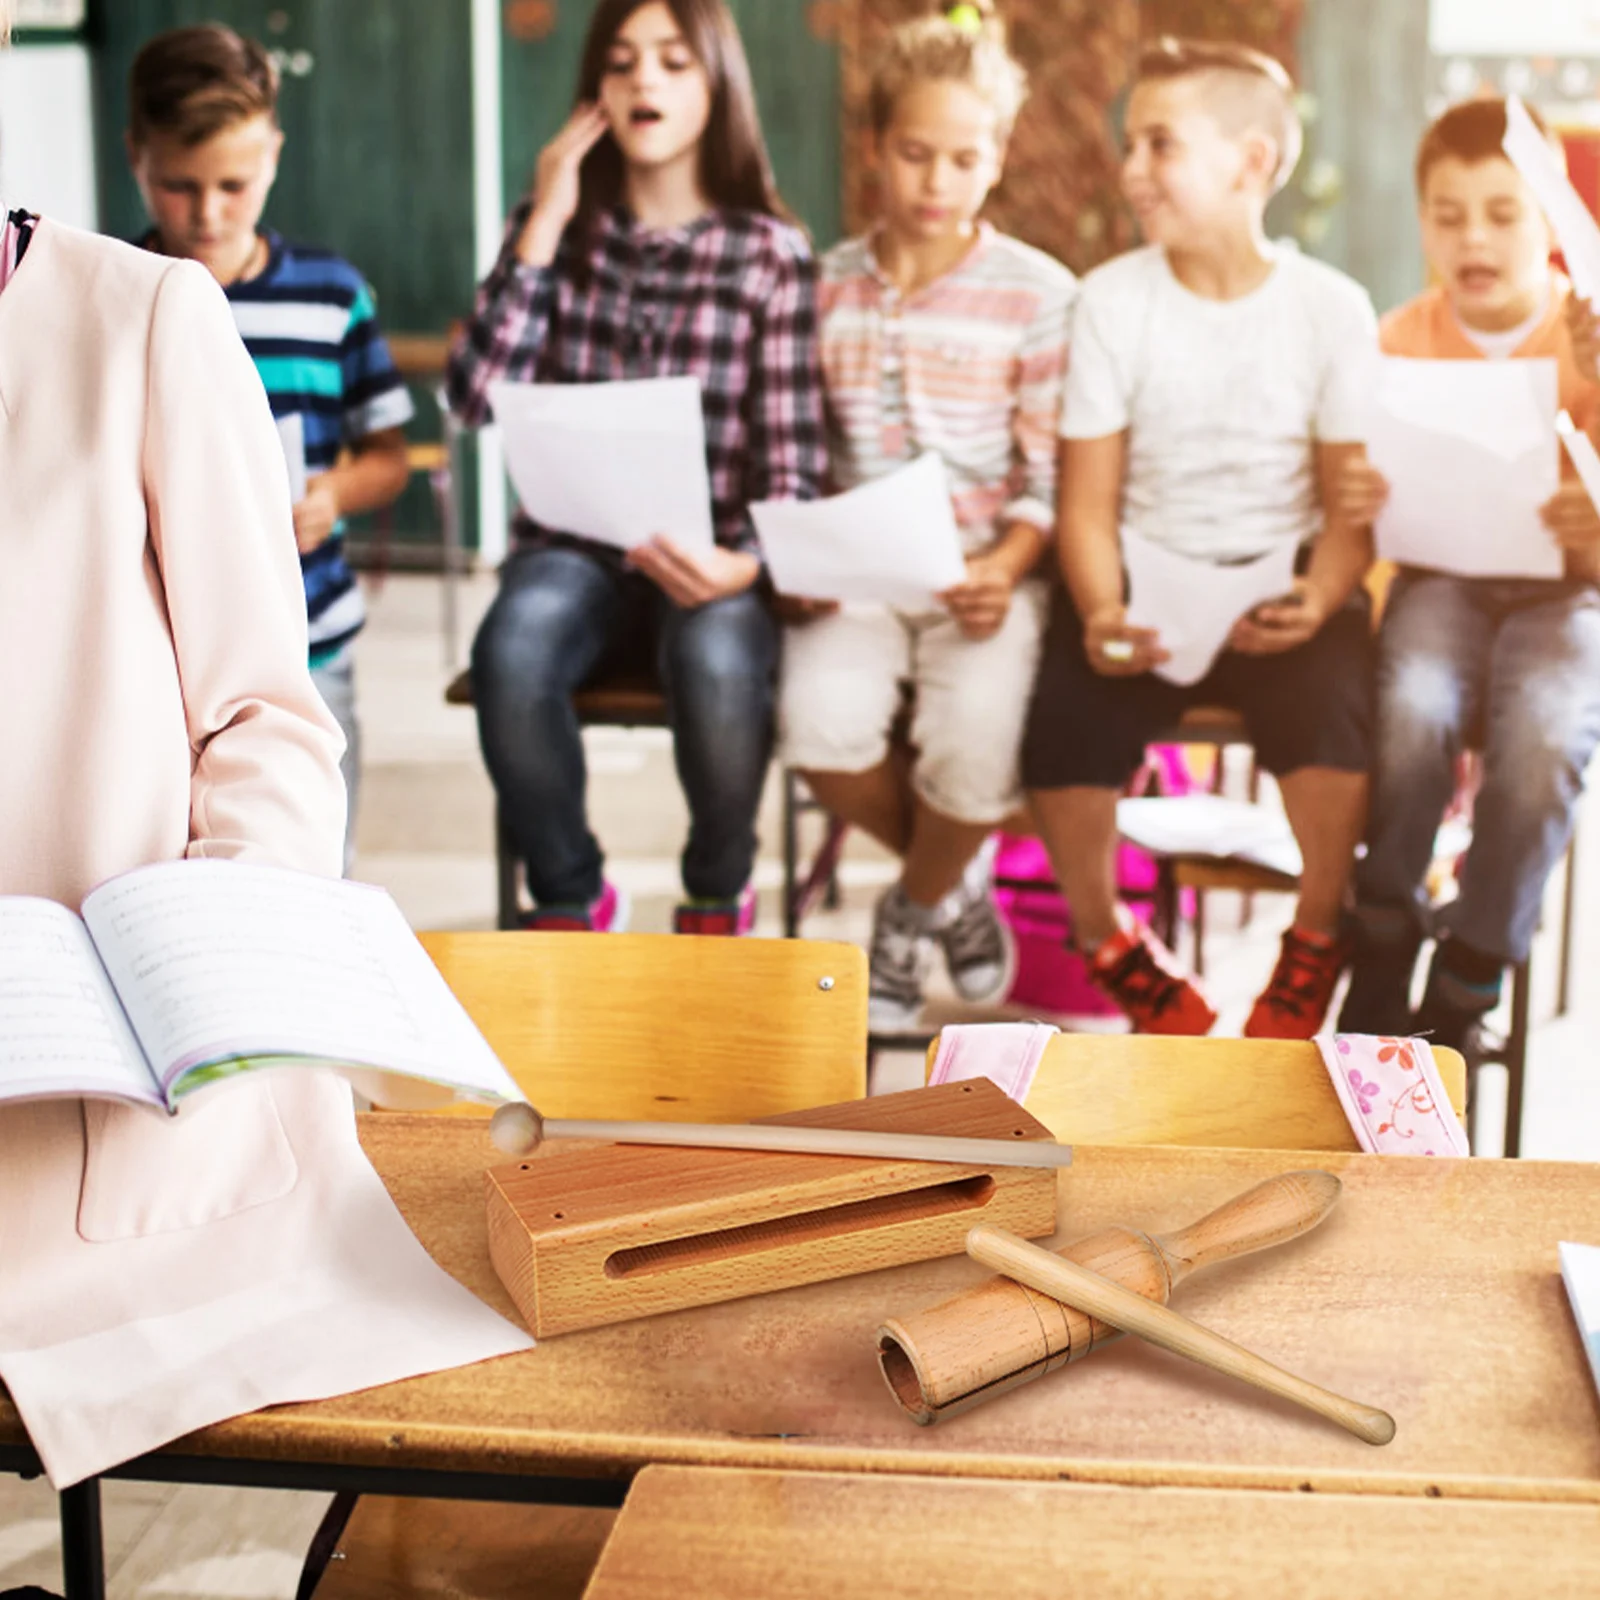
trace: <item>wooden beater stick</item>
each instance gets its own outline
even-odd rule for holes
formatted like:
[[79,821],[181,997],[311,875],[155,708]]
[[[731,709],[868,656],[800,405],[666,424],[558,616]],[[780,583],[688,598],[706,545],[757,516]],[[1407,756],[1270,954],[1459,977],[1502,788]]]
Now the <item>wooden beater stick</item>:
[[967,1233],[967,1252],[977,1261],[1023,1284],[1181,1356],[1292,1401],[1337,1423],[1370,1444],[1390,1443],[1396,1431],[1394,1419],[1385,1412],[1324,1389],[1281,1368],[1165,1306],[1156,1303],[1092,1271],[1001,1229],[978,1225]]
[[700,1124],[542,1118],[531,1104],[516,1102],[498,1107],[491,1122],[491,1136],[498,1147],[513,1157],[529,1154],[548,1137],[565,1137],[626,1143],[913,1160],[969,1165],[1037,1168],[1070,1166],[1072,1148],[1042,1139],[1005,1140],[770,1124]]

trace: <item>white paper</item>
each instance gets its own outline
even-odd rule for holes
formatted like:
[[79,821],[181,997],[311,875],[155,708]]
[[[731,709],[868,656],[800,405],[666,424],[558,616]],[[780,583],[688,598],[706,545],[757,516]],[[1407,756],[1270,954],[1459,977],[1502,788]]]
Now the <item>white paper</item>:
[[206,1068],[234,1058],[298,1057],[403,1073],[485,1100],[522,1099],[522,1094],[447,987],[388,894],[370,886],[230,862],[195,861],[139,869],[98,888],[84,902],[84,919],[160,1084],[173,1098],[214,1077]]
[[1507,97],[1507,129],[1503,148],[1539,202],[1556,234],[1570,277],[1580,297],[1600,305],[1600,227],[1563,171],[1553,151],[1528,114],[1519,96]]
[[943,461],[931,451],[893,473],[829,499],[814,502],[776,501],[755,503],[750,508],[773,581],[780,593],[797,597],[848,602],[874,602],[907,607],[932,607],[933,596],[963,581],[966,569]]
[[1117,830],[1124,839],[1157,855],[1201,856],[1245,861],[1298,878],[1302,869],[1302,857],[1285,814],[1270,808],[1211,794],[1181,796],[1122,798],[1117,803]]
[[276,419],[276,425],[288,472],[291,505],[298,506],[305,498],[308,486],[308,472],[305,452],[303,415],[297,411]]
[[1285,596],[1292,589],[1296,548],[1288,544],[1246,563],[1219,565],[1180,554],[1123,529],[1122,552],[1129,585],[1128,626],[1153,629],[1170,659],[1153,669],[1156,675],[1177,685],[1191,685],[1204,677],[1222,650],[1235,623],[1257,605]]
[[491,384],[490,402],[503,436],[507,467],[524,511],[541,527],[631,549],[661,534],[687,550],[709,550],[714,543],[701,390],[693,376],[594,384]]
[[1556,426],[1559,437],[1593,505],[1600,512],[1600,456],[1589,437],[1579,429],[1566,411],[1562,410],[1557,415]]
[[83,924],[68,908],[44,899],[17,898],[0,901],[0,1099],[90,1095],[113,1097],[160,1107],[163,1099]]
[[1473,361],[1384,358],[1377,364],[1368,419],[1367,458],[1388,483],[1390,493],[1375,525],[1378,555],[1401,563],[1469,577],[1559,578],[1565,569],[1562,551],[1538,513],[1559,489],[1559,452],[1554,438],[1559,376],[1555,359]]
[[1600,1392],[1600,1247],[1563,1241],[1558,1247],[1561,1270],[1573,1313],[1581,1334],[1596,1388]]

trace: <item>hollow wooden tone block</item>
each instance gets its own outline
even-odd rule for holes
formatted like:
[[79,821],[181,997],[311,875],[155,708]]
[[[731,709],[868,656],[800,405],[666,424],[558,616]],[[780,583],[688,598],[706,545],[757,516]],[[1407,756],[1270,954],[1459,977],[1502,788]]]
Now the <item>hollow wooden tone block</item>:
[[[1056,1228],[1056,1173],[1046,1169],[554,1141],[524,1160],[492,1168],[486,1175],[490,1253],[496,1270],[534,1335],[541,1337],[962,1252],[967,1228],[980,1221],[1036,1238]],[[1049,1131],[987,1080],[971,1080],[766,1119],[796,1125],[1049,1141]]]

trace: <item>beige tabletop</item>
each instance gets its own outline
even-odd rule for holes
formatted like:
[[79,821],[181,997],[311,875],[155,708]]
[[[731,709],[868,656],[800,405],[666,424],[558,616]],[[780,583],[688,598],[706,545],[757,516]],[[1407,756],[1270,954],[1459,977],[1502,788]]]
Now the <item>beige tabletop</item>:
[[963,1600],[993,1592],[1014,1600],[1159,1596],[1164,1600],[1351,1600],[1589,1600],[1600,1573],[1600,1506],[1064,1484],[651,1466],[635,1479],[585,1594],[585,1600],[650,1600],[691,1593],[698,1600],[803,1600]]
[[[1395,1442],[1377,1449],[1306,1413],[1136,1342],[1124,1340],[1051,1377],[924,1430],[894,1404],[875,1363],[878,1323],[945,1298],[985,1275],[964,1256],[550,1339],[532,1352],[328,1401],[274,1409],[219,1424],[172,1447],[185,1454],[469,1471],[627,1476],[649,1462],[779,1468],[1600,1502],[1600,1408],[1556,1268],[1558,1239],[1600,1240],[1600,1165],[1084,1146],[1061,1178],[1062,1243],[1116,1221],[1156,1230],[1185,1224],[1268,1175],[1317,1164],[1342,1176],[1345,1196],[1320,1230],[1279,1250],[1216,1268],[1183,1284],[1173,1303],[1200,1321],[1318,1383],[1390,1410],[1399,1424]],[[438,1261],[495,1306],[511,1309],[487,1259],[482,1170],[494,1157],[481,1126],[445,1118],[366,1117],[362,1139],[404,1213]],[[21,1439],[15,1412],[0,1401],[0,1444]]]

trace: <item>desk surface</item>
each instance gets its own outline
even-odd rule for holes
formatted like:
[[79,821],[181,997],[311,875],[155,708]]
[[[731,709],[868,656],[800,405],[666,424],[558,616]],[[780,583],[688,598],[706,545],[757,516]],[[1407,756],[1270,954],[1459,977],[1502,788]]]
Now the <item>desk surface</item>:
[[[532,1352],[324,1402],[268,1410],[220,1424],[173,1446],[182,1455],[503,1473],[627,1476],[649,1462],[731,1466],[1588,1501],[1600,1503],[1600,1408],[1557,1270],[1558,1239],[1600,1239],[1600,1165],[1081,1146],[1061,1179],[1062,1242],[1118,1221],[1156,1230],[1184,1224],[1267,1175],[1316,1163],[1344,1178],[1343,1201],[1318,1231],[1279,1250],[1213,1269],[1182,1285],[1174,1302],[1199,1321],[1326,1386],[1391,1410],[1399,1426],[1394,1443],[1374,1449],[1315,1417],[1135,1341],[1123,1341],[1062,1372],[930,1428],[917,1428],[892,1401],[875,1364],[875,1331],[881,1320],[940,1300],[985,1276],[964,1256],[551,1339]],[[493,1155],[480,1124],[393,1115],[363,1118],[362,1140],[404,1214],[437,1260],[491,1304],[512,1310],[487,1258],[482,1171]],[[0,1399],[0,1445],[22,1440],[16,1413]]]
[[772,1472],[653,1466],[636,1478],[594,1572],[584,1600],[654,1600],[661,1595],[692,1594],[699,1600],[811,1600],[957,1600],[1002,1590],[1007,1600],[1059,1600],[1062,1595],[1160,1595],[1163,1600],[1276,1600],[1287,1594],[1302,1600],[1576,1600],[1592,1596],[1600,1563],[1600,1506],[1406,1499],[1232,1491]]

